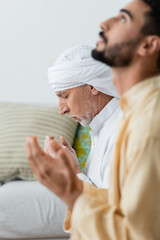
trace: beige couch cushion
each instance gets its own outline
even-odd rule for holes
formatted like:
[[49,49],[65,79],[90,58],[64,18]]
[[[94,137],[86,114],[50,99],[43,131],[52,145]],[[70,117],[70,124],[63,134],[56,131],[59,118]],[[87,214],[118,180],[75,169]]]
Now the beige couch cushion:
[[27,104],[5,103],[0,103],[0,182],[17,178],[28,180],[34,180],[35,178],[30,169],[27,161],[25,153],[24,148],[25,137],[29,135],[36,135],[42,148],[43,148],[44,144],[44,140],[46,135],[53,135],[58,142],[60,136],[64,136],[70,143],[72,146],[75,134],[77,123],[67,117],[59,115],[58,107],[45,106],[31,105]]

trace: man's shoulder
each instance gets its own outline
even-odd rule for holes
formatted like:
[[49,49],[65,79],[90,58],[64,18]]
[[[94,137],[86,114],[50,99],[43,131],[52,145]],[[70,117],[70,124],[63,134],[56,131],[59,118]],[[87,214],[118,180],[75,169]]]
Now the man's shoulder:
[[148,141],[150,139],[154,139],[160,141],[160,113],[157,103],[156,105],[150,106],[150,107],[146,105],[141,111],[136,114],[135,115],[129,122],[127,129],[127,135],[131,142],[134,142],[134,145],[139,146],[143,145],[142,144],[142,142]]

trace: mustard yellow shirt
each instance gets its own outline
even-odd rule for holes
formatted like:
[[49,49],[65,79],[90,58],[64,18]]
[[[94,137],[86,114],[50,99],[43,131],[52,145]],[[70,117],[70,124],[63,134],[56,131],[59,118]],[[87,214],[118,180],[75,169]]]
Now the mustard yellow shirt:
[[84,191],[78,199],[75,204],[72,212],[68,211],[65,223],[65,230],[71,230],[71,239],[74,240],[160,240],[160,75],[138,83],[123,95],[120,100],[120,104],[123,111],[123,117],[120,123],[117,140],[111,164],[110,183],[108,191],[103,189],[98,189],[90,184],[84,183]]

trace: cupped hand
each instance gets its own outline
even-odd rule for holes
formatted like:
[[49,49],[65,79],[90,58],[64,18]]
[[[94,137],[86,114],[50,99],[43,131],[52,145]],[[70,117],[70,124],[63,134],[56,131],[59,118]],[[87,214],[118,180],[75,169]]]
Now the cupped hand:
[[50,144],[54,151],[54,157],[43,151],[39,145],[37,138],[35,136],[31,136],[26,138],[25,148],[29,164],[33,172],[38,180],[63,200],[67,204],[69,208],[72,208],[76,200],[83,191],[83,185],[81,181],[76,177],[73,161],[71,154],[64,149],[64,147],[59,144],[53,139],[52,139]]

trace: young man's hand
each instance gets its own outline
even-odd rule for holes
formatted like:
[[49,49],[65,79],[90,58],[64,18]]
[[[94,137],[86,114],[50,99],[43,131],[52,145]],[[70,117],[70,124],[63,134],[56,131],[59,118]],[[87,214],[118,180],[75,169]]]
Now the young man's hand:
[[29,164],[37,179],[48,188],[63,200],[67,204],[69,208],[72,208],[76,200],[83,191],[83,185],[81,181],[77,178],[74,167],[73,160],[70,153],[60,145],[53,139],[52,139],[50,143],[53,150],[54,148],[54,157],[44,152],[39,145],[36,136],[30,136],[32,137],[27,137],[25,145],[26,152]]

